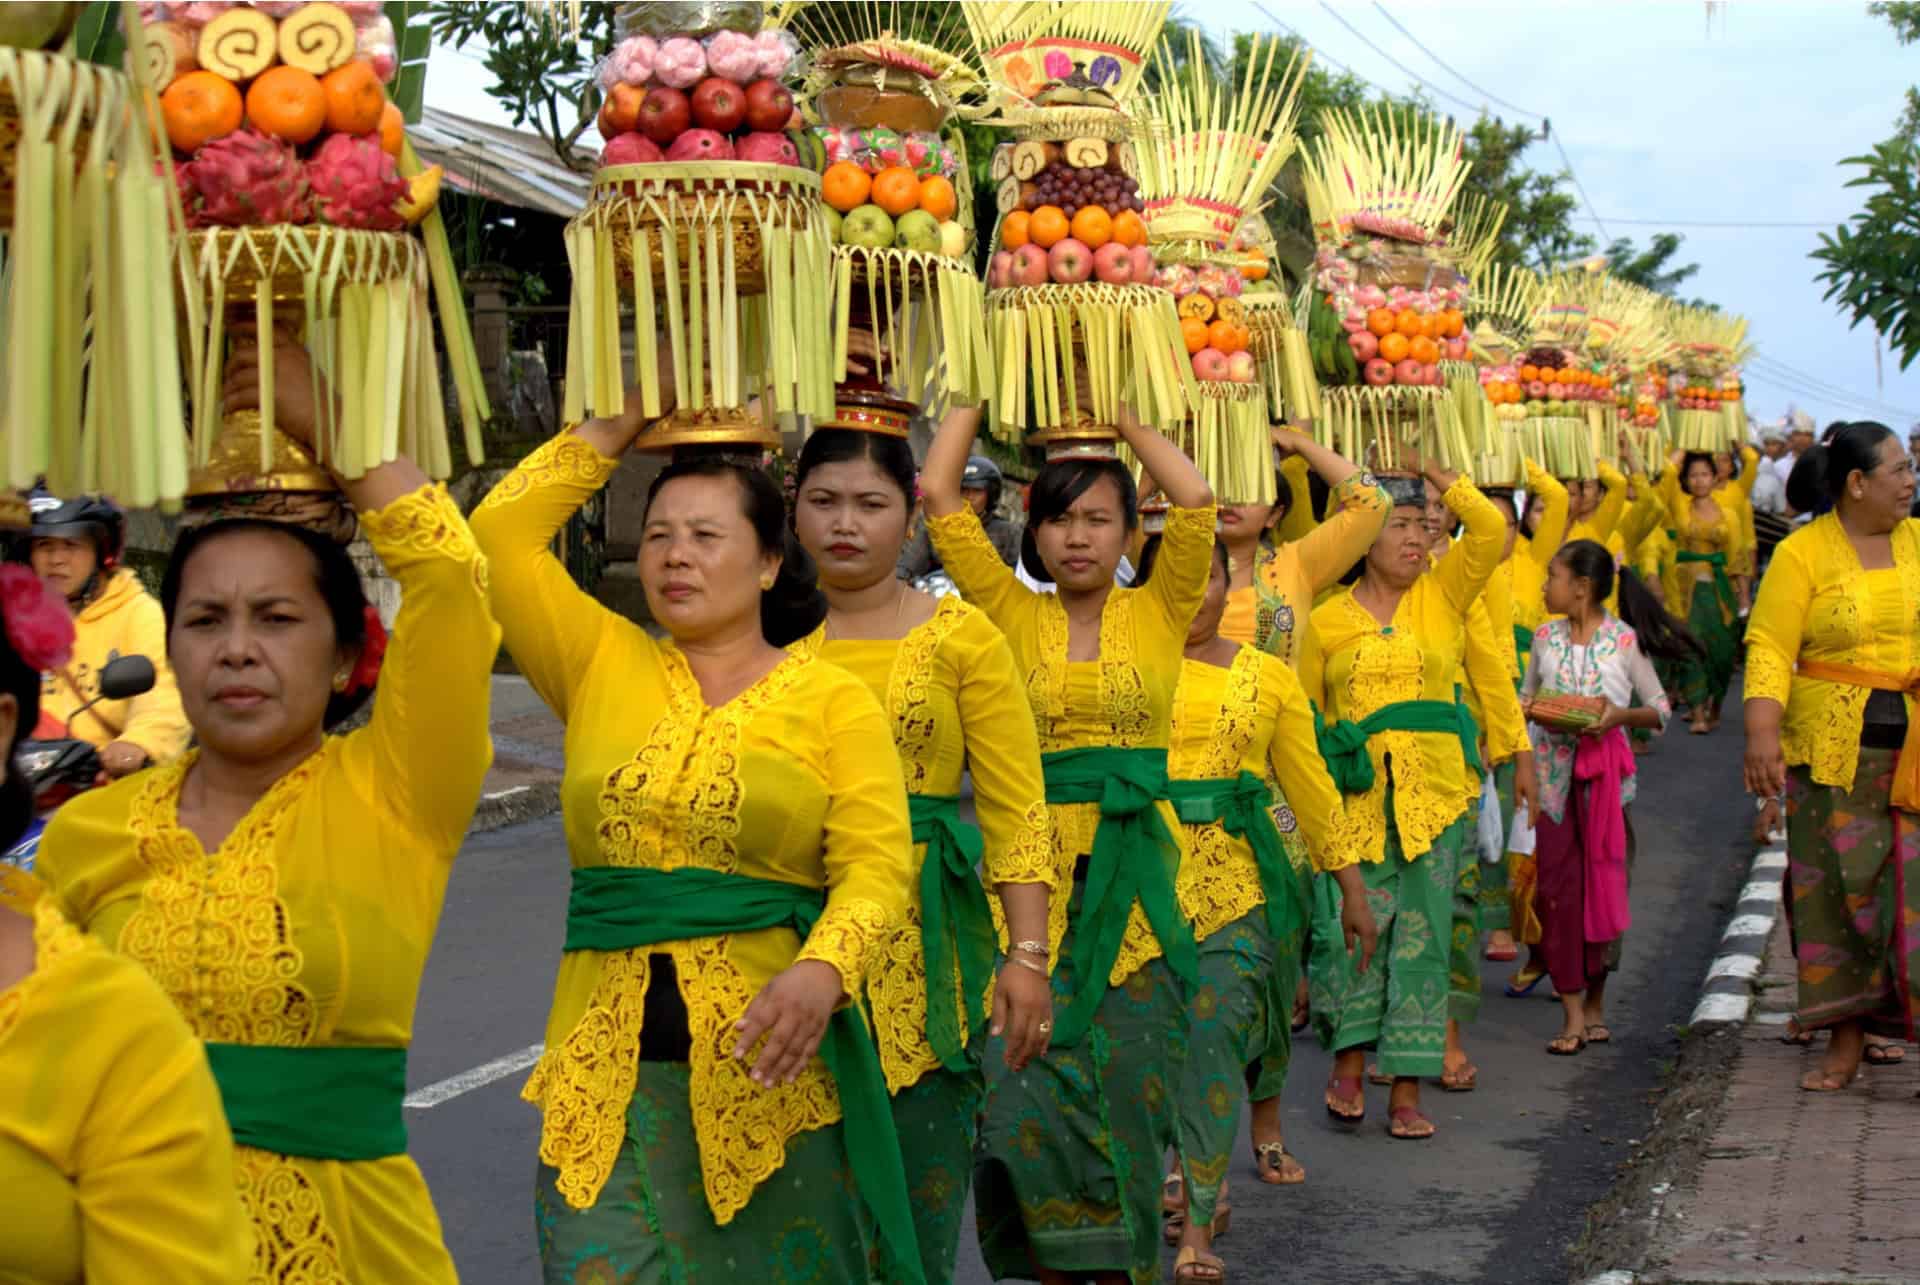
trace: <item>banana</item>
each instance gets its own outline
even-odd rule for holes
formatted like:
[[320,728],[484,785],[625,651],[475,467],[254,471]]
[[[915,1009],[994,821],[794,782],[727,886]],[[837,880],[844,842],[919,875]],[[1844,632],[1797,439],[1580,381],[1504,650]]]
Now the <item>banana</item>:
[[444,168],[436,163],[408,179],[409,189],[408,196],[396,203],[395,208],[410,225],[420,223],[435,208],[442,183]]

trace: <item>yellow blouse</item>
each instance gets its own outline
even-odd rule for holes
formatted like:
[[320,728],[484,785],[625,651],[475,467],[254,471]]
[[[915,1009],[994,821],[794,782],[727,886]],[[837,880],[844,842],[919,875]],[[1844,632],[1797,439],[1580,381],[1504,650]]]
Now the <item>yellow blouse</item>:
[[1775,548],[1752,609],[1747,634],[1746,699],[1772,699],[1783,704],[1782,748],[1787,764],[1810,766],[1816,784],[1852,788],[1868,688],[1795,675],[1795,664],[1803,659],[1845,664],[1900,676],[1920,668],[1920,521],[1902,520],[1891,535],[1895,567],[1865,572],[1836,515],[1828,513],[1786,537]]
[[[1725,574],[1730,577],[1737,575],[1745,545],[1742,523],[1736,507],[1717,491],[1711,497],[1720,511],[1714,518],[1704,519],[1695,514],[1690,498],[1682,497],[1674,528],[1677,550],[1707,554],[1718,552],[1726,554]],[[1673,563],[1668,567],[1665,586],[1666,610],[1684,622],[1688,617],[1696,587],[1704,586],[1707,592],[1714,592],[1714,579],[1711,565],[1701,562]],[[1733,610],[1723,610],[1723,616],[1730,625],[1734,619]]]
[[761,1089],[732,1055],[733,1027],[759,989],[799,959],[823,960],[838,969],[847,995],[859,994],[868,960],[903,921],[913,848],[899,757],[885,751],[891,730],[879,705],[860,680],[833,665],[792,653],[732,701],[710,708],[681,651],[604,607],[576,585],[549,547],[558,528],[613,474],[617,464],[570,431],[541,446],[493,490],[474,515],[474,529],[493,567],[494,604],[508,646],[524,675],[566,725],[563,823],[572,865],[708,869],[824,889],[826,909],[804,943],[785,926],[612,952],[570,951],[561,958],[543,1055],[522,1094],[544,1111],[539,1158],[559,1171],[558,1190],[575,1209],[594,1205],[626,1138],[651,958],[670,955],[689,1019],[692,1111],[706,1197],[717,1223],[726,1224],[782,1165],[789,1139],[842,1118],[838,1090],[817,1056],[793,1084]]
[[[1062,867],[1052,847],[1035,731],[1010,648],[983,613],[951,595],[941,600],[932,618],[898,640],[827,640],[824,625],[793,649],[844,669],[864,683],[885,709],[909,794],[957,795],[965,772],[971,775],[975,813],[984,839],[983,879],[988,885],[1043,884],[1054,890],[1070,886],[1073,871]],[[926,1036],[927,1001],[918,880],[927,845],[916,845],[907,911],[899,926],[878,943],[866,969],[866,993],[889,1089],[896,1093],[941,1065]],[[960,1006],[961,1036],[967,1038],[965,1005]],[[956,962],[953,987],[961,985]]]
[[1619,524],[1626,511],[1627,501],[1627,479],[1614,467],[1604,461],[1597,464],[1597,474],[1605,492],[1592,514],[1574,525],[1567,533],[1566,541],[1589,539],[1603,544]]
[[[1244,771],[1278,782],[1281,803],[1275,821],[1284,835],[1298,829],[1314,868],[1325,871],[1354,864],[1357,856],[1334,847],[1333,817],[1341,810],[1340,798],[1318,752],[1310,705],[1290,667],[1274,656],[1243,645],[1228,668],[1186,659],[1177,694],[1169,759],[1171,778],[1185,780],[1231,778]],[[1192,920],[1197,942],[1265,904],[1266,899],[1250,844],[1215,824],[1186,824],[1187,853],[1175,884],[1182,911]]]
[[247,1279],[253,1239],[235,1179],[234,1154],[220,1100],[200,1044],[149,976],[70,924],[29,876],[0,869],[0,914],[20,913],[32,919],[35,959],[32,973],[0,993],[0,1186],[6,1214],[0,1221],[0,1280],[25,1283],[128,1282],[157,1285],[227,1285]]
[[[1218,632],[1224,637],[1260,648],[1293,665],[1299,653],[1299,635],[1309,628],[1315,595],[1336,582],[1364,556],[1384,524],[1391,507],[1387,494],[1370,475],[1357,470],[1332,490],[1329,503],[1340,507],[1300,540],[1260,549],[1254,570],[1256,583],[1230,591]],[[1304,493],[1295,494],[1296,505],[1305,501]]]
[[[488,693],[499,635],[486,606],[486,564],[446,489],[435,485],[360,517],[363,531],[403,592],[368,726],[325,744],[273,785],[212,855],[178,821],[179,794],[196,754],[79,797],[61,809],[43,838],[38,870],[77,923],[148,969],[202,1040],[277,1046],[340,1045],[405,1046],[410,1040],[418,989],[451,872],[491,760]],[[429,1193],[416,1164],[405,1155],[353,1162],[292,1158],[241,1146],[237,1151],[240,1192],[257,1229],[252,1281],[281,1283],[455,1280]]]
[[[1363,719],[1387,704],[1419,699],[1453,702],[1463,658],[1468,613],[1498,563],[1505,537],[1505,522],[1498,509],[1463,477],[1447,490],[1444,501],[1466,529],[1436,568],[1421,575],[1399,601],[1391,625],[1383,627],[1346,589],[1314,611],[1314,629],[1299,665],[1302,686],[1329,722]],[[1391,732],[1370,738],[1368,749],[1376,777],[1368,795],[1348,797],[1336,827],[1336,844],[1349,842],[1364,860],[1384,860],[1386,760],[1391,755],[1395,816],[1406,859],[1418,858],[1465,811],[1481,784],[1469,778],[1459,739],[1451,733]]]
[[1521,674],[1516,643],[1510,622],[1503,628],[1494,626],[1486,594],[1472,603],[1468,616],[1462,665],[1459,677],[1467,705],[1480,732],[1484,766],[1491,768],[1510,761],[1516,753],[1531,750],[1530,739],[1516,693],[1516,684]]
[[[1174,698],[1183,665],[1186,635],[1210,576],[1216,509],[1169,509],[1155,573],[1142,589],[1113,589],[1103,608],[1098,661],[1068,662],[1068,620],[1057,594],[1031,592],[997,556],[970,507],[928,521],[933,543],[957,588],[1003,631],[1021,674],[1043,753],[1085,747],[1163,748],[1169,745]],[[1090,852],[1100,815],[1096,804],[1067,804],[1048,808],[1054,848],[1063,869]],[[1117,986],[1162,951],[1137,900],[1109,982]],[[1170,803],[1158,805],[1170,834],[1182,832]],[[1069,897],[1053,898],[1052,914],[1063,923]]]
[[1516,536],[1514,549],[1488,587],[1489,600],[1501,591],[1502,583],[1510,585],[1511,621],[1532,631],[1545,621],[1544,587],[1547,571],[1565,536],[1569,510],[1569,496],[1565,485],[1530,459],[1525,460],[1528,492],[1542,497],[1542,513],[1531,539],[1522,533]]

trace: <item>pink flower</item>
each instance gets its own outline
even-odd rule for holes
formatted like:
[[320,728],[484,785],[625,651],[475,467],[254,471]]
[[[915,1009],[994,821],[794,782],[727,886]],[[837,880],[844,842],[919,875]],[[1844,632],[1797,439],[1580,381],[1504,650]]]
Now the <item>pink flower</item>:
[[28,667],[43,672],[68,664],[75,637],[74,625],[65,603],[48,590],[30,568],[19,564],[0,565],[0,605],[8,640],[15,652]]
[[1043,64],[1045,73],[1050,79],[1065,80],[1073,74],[1074,65],[1070,56],[1062,51],[1054,50],[1046,53]]

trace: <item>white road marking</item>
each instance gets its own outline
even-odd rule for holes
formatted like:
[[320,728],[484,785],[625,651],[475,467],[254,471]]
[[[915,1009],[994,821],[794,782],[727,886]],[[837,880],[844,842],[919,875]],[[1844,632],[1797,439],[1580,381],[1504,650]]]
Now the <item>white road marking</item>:
[[483,799],[487,801],[496,801],[528,792],[533,788],[527,785],[522,785],[504,790],[483,794]]
[[437,1106],[510,1075],[526,1070],[538,1061],[544,1049],[544,1044],[535,1044],[415,1091],[404,1099],[403,1106],[412,1109],[427,1109]]

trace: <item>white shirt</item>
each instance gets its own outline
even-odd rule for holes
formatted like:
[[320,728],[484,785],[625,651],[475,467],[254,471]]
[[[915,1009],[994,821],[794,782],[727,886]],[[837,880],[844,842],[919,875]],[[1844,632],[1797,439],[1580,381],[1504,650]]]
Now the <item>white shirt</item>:
[[1786,502],[1785,485],[1774,469],[1763,467],[1756,470],[1751,499],[1755,511],[1784,516],[1786,512]]

